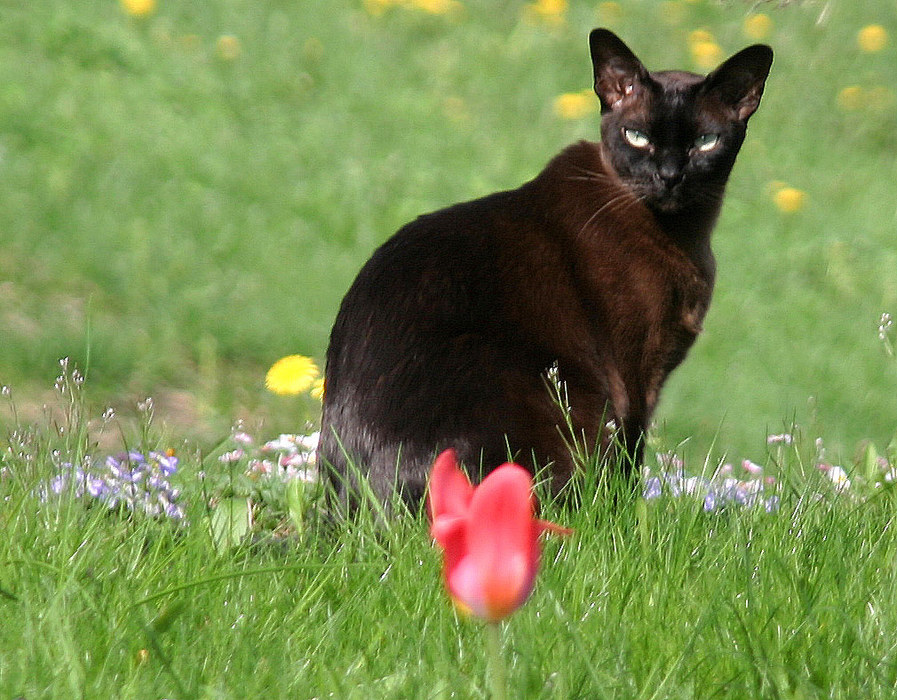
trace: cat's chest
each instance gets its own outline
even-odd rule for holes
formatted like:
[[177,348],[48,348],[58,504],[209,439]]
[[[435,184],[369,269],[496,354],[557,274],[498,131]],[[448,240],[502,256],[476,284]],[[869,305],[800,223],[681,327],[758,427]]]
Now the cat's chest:
[[624,341],[645,343],[662,342],[670,336],[684,340],[696,337],[701,331],[712,293],[712,279],[685,256],[678,253],[654,249],[650,247],[630,246],[603,255],[592,276],[593,289],[602,299],[606,315]]
[[711,283],[694,270],[678,269],[653,279],[638,304],[634,304],[627,319],[620,318],[623,324],[614,335],[613,355],[616,368],[625,383],[629,397],[623,406],[642,405],[649,416],[657,403],[661,388],[670,372],[681,363],[703,328],[703,321],[709,306],[712,290]]
[[696,273],[690,273],[672,281],[670,285],[670,303],[667,308],[667,322],[674,328],[679,328],[686,334],[696,337],[703,329],[703,321],[708,309],[712,292],[711,286],[709,282]]

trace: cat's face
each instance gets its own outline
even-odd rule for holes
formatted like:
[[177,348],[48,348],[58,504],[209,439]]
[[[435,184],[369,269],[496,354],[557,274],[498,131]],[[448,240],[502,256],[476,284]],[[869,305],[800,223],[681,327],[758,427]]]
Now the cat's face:
[[772,59],[771,48],[761,45],[751,46],[735,55],[706,77],[686,72],[672,71],[649,73],[621,40],[607,30],[597,29],[589,36],[595,75],[595,88],[602,105],[602,141],[615,171],[632,193],[652,209],[667,213],[687,211],[705,202],[717,204],[745,135],[747,121],[759,104]]

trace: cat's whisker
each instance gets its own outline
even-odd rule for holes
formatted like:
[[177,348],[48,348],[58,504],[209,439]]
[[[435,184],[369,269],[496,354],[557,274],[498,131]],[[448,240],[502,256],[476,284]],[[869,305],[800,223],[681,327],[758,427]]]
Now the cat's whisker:
[[604,212],[620,213],[631,207],[633,203],[631,194],[623,192],[611,198],[601,206],[594,212],[580,229],[580,234],[586,231],[593,222]]
[[590,181],[602,184],[611,181],[612,179],[608,174],[594,171],[576,165],[573,166],[575,170],[584,174],[580,176],[568,176],[566,179],[576,181]]

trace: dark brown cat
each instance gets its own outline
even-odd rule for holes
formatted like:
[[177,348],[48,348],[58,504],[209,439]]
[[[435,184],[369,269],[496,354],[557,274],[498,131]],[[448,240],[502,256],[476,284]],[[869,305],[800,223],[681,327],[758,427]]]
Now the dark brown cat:
[[546,385],[546,372],[554,366],[567,391],[575,436],[589,446],[608,449],[612,430],[625,448],[624,470],[640,465],[643,437],[667,376],[682,360],[698,334],[711,297],[715,267],[709,239],[720,210],[725,184],[745,135],[747,122],[758,106],[772,60],[772,49],[760,44],[744,49],[706,77],[679,71],[650,72],[612,32],[598,28],[589,35],[596,91],[602,107],[601,143],[580,142],[559,153],[537,177],[521,187],[423,216],[404,227],[373,254],[344,298],[333,329],[328,353],[319,463],[327,466],[343,496],[353,485],[347,459],[369,479],[378,496],[387,497],[396,487],[412,504],[422,498],[429,468],[437,451],[453,446],[471,471],[494,468],[511,456],[530,467],[549,465],[555,488],[563,486],[574,470],[564,418]]

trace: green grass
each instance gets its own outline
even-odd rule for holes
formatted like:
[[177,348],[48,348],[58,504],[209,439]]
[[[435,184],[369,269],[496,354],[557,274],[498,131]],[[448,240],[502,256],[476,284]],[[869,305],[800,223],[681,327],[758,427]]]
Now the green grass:
[[[0,696],[34,698],[217,698],[284,697],[394,698],[487,697],[484,631],[479,623],[456,615],[442,587],[440,554],[430,543],[424,517],[412,515],[379,523],[364,510],[355,520],[336,524],[312,515],[303,533],[277,537],[265,530],[235,546],[221,547],[208,524],[209,495],[196,477],[202,468],[208,481],[225,468],[216,460],[184,455],[178,475],[190,524],[183,527],[113,511],[67,492],[42,502],[36,495],[66,456],[90,452],[93,439],[79,394],[63,396],[66,419],[42,425],[21,425],[9,439],[0,470]],[[512,698],[599,698],[892,697],[897,679],[897,541],[892,530],[897,488],[838,494],[808,462],[801,444],[769,456],[781,472],[779,511],[739,508],[707,513],[695,498],[634,499],[619,483],[596,488],[590,476],[579,483],[580,505],[575,508],[543,498],[543,516],[576,529],[571,538],[547,538],[534,596],[503,626],[503,646]],[[151,447],[152,426],[148,424],[133,446]]]
[[[562,26],[548,27],[525,22],[525,3],[465,3],[463,13],[445,17],[400,7],[373,17],[356,2],[310,3],[160,3],[152,17],[135,21],[112,0],[66,3],[46,0],[27,6],[0,4],[0,330],[0,382],[15,386],[23,411],[29,401],[37,414],[58,358],[69,355],[88,372],[96,401],[124,409],[148,394],[177,431],[213,442],[236,417],[266,421],[277,429],[292,428],[297,414],[315,412],[266,395],[261,380],[269,363],[293,351],[322,358],[340,298],[371,251],[403,223],[423,212],[526,181],[568,142],[598,134],[597,114],[569,122],[553,115],[554,97],[590,86],[587,31],[610,17],[590,2],[572,1]],[[772,18],[776,59],[763,103],[736,168],[715,240],[719,263],[718,287],[703,336],[667,388],[658,419],[672,443],[689,437],[700,454],[711,446],[755,456],[766,430],[795,419],[849,453],[862,438],[887,442],[897,414],[897,368],[883,362],[874,327],[881,312],[897,308],[897,254],[894,249],[897,11],[891,2],[762,5]],[[686,35],[698,26],[710,29],[728,54],[749,43],[741,27],[752,6],[745,3],[678,2],[680,22],[665,21],[662,3],[632,0],[611,24],[651,67],[691,67]],[[846,85],[885,88],[884,105],[850,112],[837,108],[837,94]],[[769,196],[770,181],[783,181],[808,193],[805,210],[790,216],[777,211]],[[865,54],[856,49],[856,31],[872,21],[887,27],[893,39],[881,53]],[[233,62],[217,57],[216,40],[224,34],[237,37],[241,53]]]

